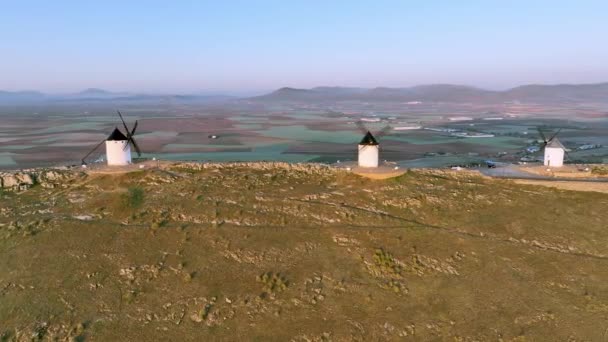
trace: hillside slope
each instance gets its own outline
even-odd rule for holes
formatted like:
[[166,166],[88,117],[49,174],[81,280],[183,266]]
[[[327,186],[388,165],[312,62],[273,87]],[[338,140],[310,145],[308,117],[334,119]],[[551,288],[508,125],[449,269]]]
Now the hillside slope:
[[462,85],[440,84],[423,85],[406,88],[395,88],[381,87],[368,89],[364,88],[332,87],[317,87],[309,89],[282,88],[266,95],[250,98],[251,101],[266,102],[327,103],[345,101],[380,102],[405,102],[412,101],[462,103],[501,103],[514,101],[528,103],[548,104],[565,103],[581,103],[594,102],[605,103],[608,96],[608,83],[600,83],[596,84],[581,84],[573,85],[569,84],[551,85],[525,85],[502,91],[493,91]]
[[373,181],[342,171],[316,166],[277,164],[175,164],[168,169],[140,171],[121,175],[75,175],[71,181],[55,188],[34,187],[22,193],[0,192],[0,334],[7,340],[70,338],[90,340],[291,340],[295,341],[442,340],[601,340],[608,311],[608,267],[607,194],[565,191],[437,171],[415,171],[391,180]]

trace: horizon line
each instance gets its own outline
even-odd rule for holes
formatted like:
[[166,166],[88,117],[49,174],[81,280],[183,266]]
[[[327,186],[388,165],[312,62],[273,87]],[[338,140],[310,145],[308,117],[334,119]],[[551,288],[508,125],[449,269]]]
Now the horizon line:
[[[10,90],[0,89],[0,92],[13,93],[38,93],[44,95],[64,96],[67,95],[76,95],[90,91],[97,91],[112,94],[120,94],[129,96],[140,95],[163,95],[167,96],[174,95],[222,96],[253,96],[250,94],[257,93],[264,94],[284,89],[305,90],[310,90],[318,88],[344,88],[368,90],[379,89],[383,88],[388,89],[405,89],[426,86],[456,86],[467,87],[485,91],[502,92],[526,86],[587,86],[608,84],[608,81],[601,82],[581,83],[569,83],[565,82],[555,83],[527,83],[505,88],[495,89],[460,83],[422,83],[409,86],[385,86],[379,85],[370,87],[366,87],[343,85],[321,85],[310,87],[296,87],[287,85],[268,90],[218,90],[214,89],[185,91],[181,92],[169,91],[150,91],[126,90],[110,90],[109,88],[93,87],[88,87],[72,91],[57,92],[32,89]],[[242,95],[234,95],[240,92]],[[251,93],[248,95],[244,95],[246,93]]]

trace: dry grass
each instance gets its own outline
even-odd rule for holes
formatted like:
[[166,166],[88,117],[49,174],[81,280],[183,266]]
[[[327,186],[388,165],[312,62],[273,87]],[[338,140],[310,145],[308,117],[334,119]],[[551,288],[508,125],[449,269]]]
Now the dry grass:
[[[324,340],[349,341],[410,339],[415,340],[601,340],[608,307],[608,252],[606,231],[608,195],[602,193],[565,191],[442,171],[409,172],[391,180],[369,180],[344,171],[282,168],[254,169],[235,166],[221,169],[152,171],[90,177],[66,190],[35,188],[21,194],[0,192],[0,333],[6,340],[40,339],[141,340]],[[123,200],[131,187],[140,187],[146,196],[136,207],[125,206]]]
[[[522,171],[538,175],[550,177],[563,178],[587,178],[608,177],[608,175],[603,175],[597,172],[593,172],[593,168],[600,168],[602,167],[591,165],[582,166],[578,165],[565,165],[561,167],[557,168],[549,168],[542,166],[525,166],[519,167]],[[590,169],[587,171],[583,170],[586,168]]]
[[527,180],[515,180],[516,184],[520,184],[537,185],[565,190],[578,191],[590,191],[595,192],[608,193],[608,182],[598,182],[556,181]]

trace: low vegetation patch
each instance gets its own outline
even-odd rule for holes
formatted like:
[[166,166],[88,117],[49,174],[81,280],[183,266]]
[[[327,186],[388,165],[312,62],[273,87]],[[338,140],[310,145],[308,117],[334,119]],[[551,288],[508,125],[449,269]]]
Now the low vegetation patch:
[[598,166],[596,166],[592,168],[591,173],[593,174],[600,175],[605,176],[603,175],[608,175],[608,167]]
[[257,279],[260,282],[264,284],[264,290],[270,293],[279,292],[283,291],[288,287],[289,283],[285,276],[279,273],[270,272],[266,272],[258,276]]
[[401,274],[401,267],[396,261],[392,254],[380,248],[375,251],[373,258],[374,262],[382,271],[386,273],[397,274]]
[[138,208],[142,206],[144,202],[145,197],[144,194],[144,190],[142,187],[138,186],[132,186],[128,188],[128,192],[125,194],[124,199],[125,205],[130,208]]

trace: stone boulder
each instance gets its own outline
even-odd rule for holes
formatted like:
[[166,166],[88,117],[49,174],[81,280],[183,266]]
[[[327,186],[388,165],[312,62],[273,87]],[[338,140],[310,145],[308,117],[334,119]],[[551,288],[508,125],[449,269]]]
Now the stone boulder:
[[29,173],[18,172],[16,173],[0,173],[0,183],[1,187],[6,188],[13,188],[18,186],[21,184],[33,185],[35,182],[35,178]]
[[0,188],[13,189],[21,188],[25,189],[30,187],[35,184],[39,184],[46,188],[53,188],[66,184],[71,180],[82,174],[82,173],[70,170],[50,169],[27,169],[27,170],[0,172]]

